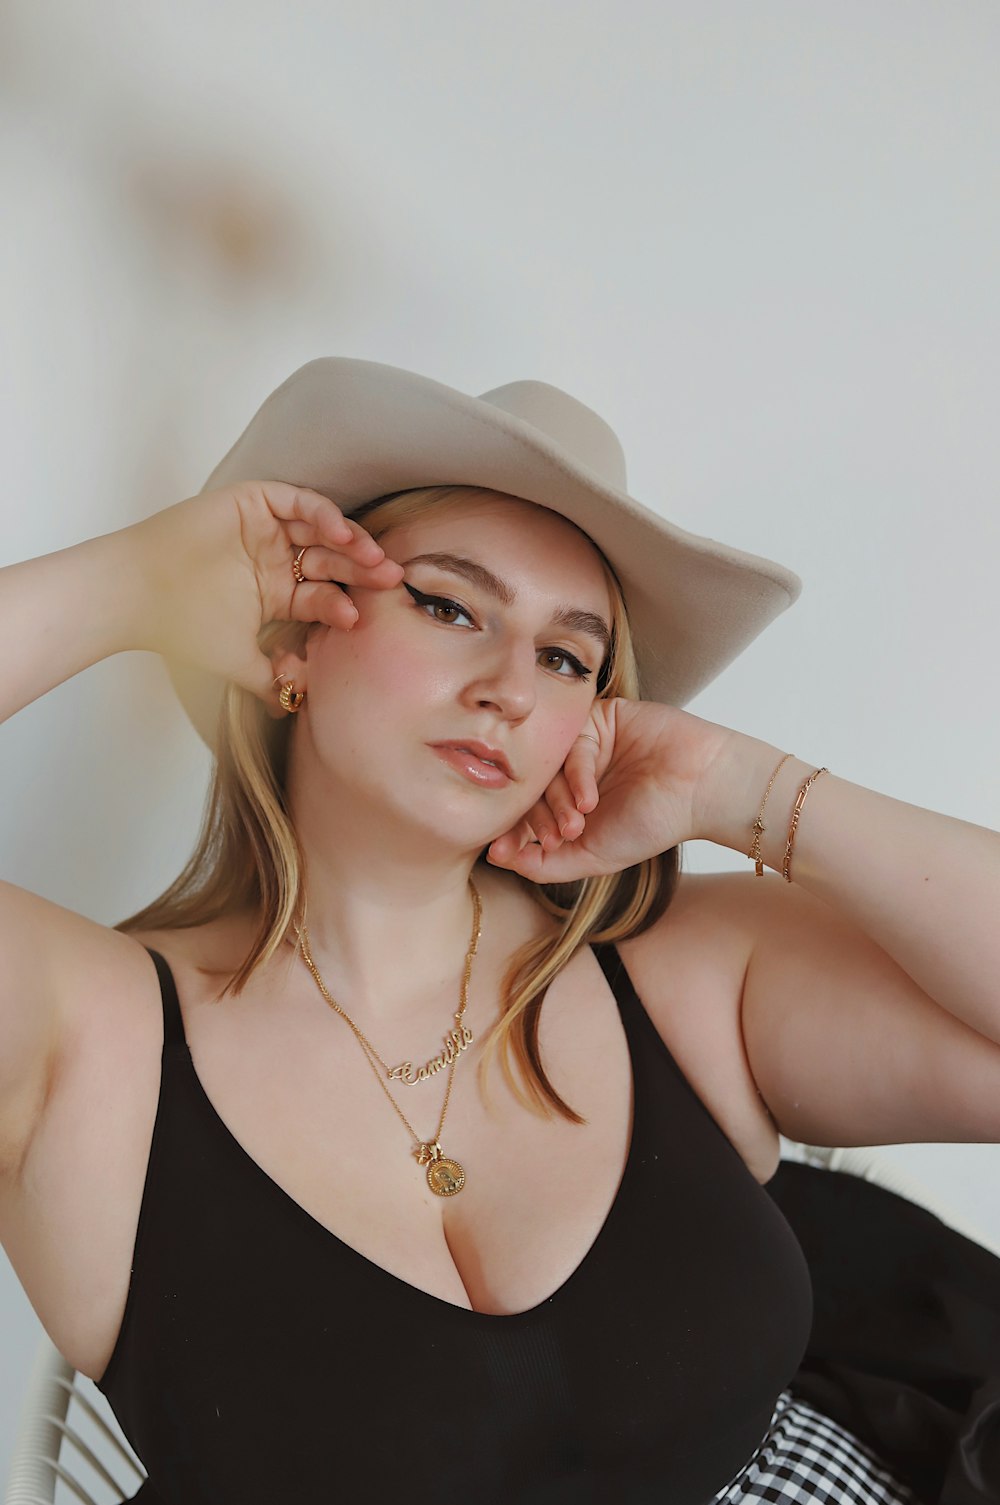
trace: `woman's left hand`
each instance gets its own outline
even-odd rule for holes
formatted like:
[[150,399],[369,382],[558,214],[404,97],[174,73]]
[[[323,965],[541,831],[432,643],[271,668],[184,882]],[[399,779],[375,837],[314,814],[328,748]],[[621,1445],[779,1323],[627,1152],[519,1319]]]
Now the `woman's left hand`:
[[572,745],[562,767],[536,803],[515,826],[497,838],[487,850],[487,861],[540,883],[559,883],[621,871],[698,835],[701,821],[700,796],[709,768],[734,734],[726,728],[665,704],[617,697],[595,700],[589,719]]

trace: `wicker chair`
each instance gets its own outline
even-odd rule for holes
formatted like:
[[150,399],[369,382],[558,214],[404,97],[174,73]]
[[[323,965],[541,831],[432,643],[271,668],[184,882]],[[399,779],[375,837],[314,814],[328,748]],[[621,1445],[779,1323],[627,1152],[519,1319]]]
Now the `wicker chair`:
[[[26,1389],[4,1505],[52,1505],[56,1500],[79,1501],[86,1505],[114,1505],[133,1496],[147,1475],[115,1424],[110,1425],[99,1409],[107,1405],[91,1380],[75,1371],[43,1333]],[[968,1220],[945,1207],[923,1185],[871,1148],[825,1148],[783,1141],[783,1159],[853,1174],[887,1189],[926,1209],[960,1234],[1000,1256],[1000,1243],[971,1225]]]

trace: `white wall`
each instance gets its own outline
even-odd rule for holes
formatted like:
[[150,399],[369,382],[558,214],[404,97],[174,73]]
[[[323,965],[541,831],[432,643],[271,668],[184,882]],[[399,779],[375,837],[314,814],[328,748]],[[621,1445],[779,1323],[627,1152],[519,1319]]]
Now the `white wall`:
[[[996,720],[998,392],[998,10],[985,0],[735,4],[712,0],[508,0],[499,6],[371,0],[289,6],[259,0],[9,3],[0,17],[0,161],[5,227],[0,246],[3,328],[3,563],[30,557],[117,527],[195,492],[266,394],[302,361],[339,353],[407,365],[474,393],[526,375],[564,386],[605,415],[625,442],[633,493],[686,527],[789,564],[806,580],[802,599],[690,707],[874,789],[993,828],[1000,827]],[[129,653],[98,665],[24,710],[0,733],[0,874],[109,924],[159,892],[186,858],[200,812],[208,762],[153,656]],[[885,1150],[1000,1236],[1000,1149],[952,1145]],[[15,1408],[38,1324],[8,1265],[0,1268],[0,1480],[5,1475]],[[738,855],[699,842],[688,849],[689,866],[746,869]]]

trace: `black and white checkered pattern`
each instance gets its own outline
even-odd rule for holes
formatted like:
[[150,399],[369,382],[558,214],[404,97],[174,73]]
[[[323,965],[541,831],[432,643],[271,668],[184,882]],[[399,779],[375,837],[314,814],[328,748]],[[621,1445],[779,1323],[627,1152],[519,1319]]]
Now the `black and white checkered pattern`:
[[923,1505],[918,1496],[893,1476],[872,1451],[853,1434],[787,1390],[780,1395],[768,1430],[746,1466],[713,1498],[713,1505],[749,1505],[753,1502],[764,1502],[768,1505]]

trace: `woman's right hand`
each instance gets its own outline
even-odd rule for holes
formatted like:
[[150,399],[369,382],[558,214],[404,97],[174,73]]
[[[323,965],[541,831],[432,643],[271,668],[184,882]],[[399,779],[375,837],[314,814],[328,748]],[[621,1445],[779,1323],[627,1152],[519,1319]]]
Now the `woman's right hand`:
[[[279,697],[271,663],[258,647],[257,635],[263,625],[275,620],[317,622],[348,631],[358,617],[353,603],[335,581],[373,589],[397,587],[404,573],[362,526],[345,517],[335,503],[318,492],[279,481],[245,481],[197,495],[158,512],[124,530],[137,552],[137,567],[149,585],[149,600],[144,603],[139,646],[185,661],[247,688],[275,710]],[[305,546],[301,567],[307,580],[298,582],[291,567],[295,553]]]

